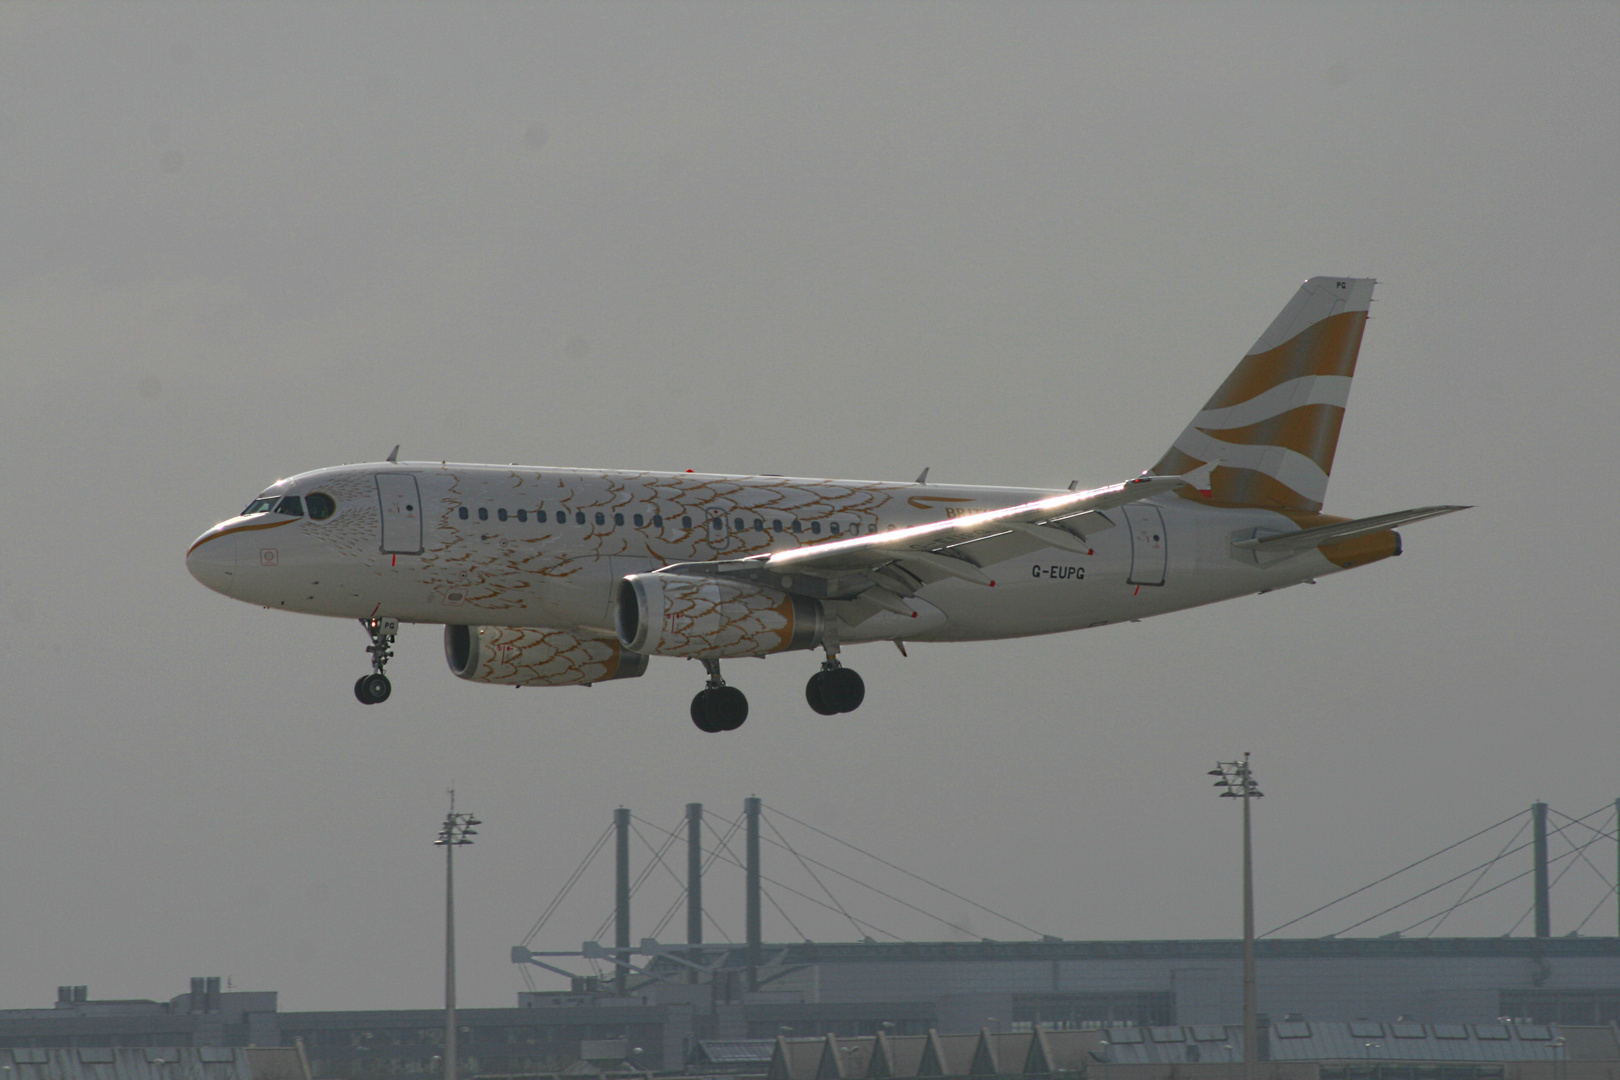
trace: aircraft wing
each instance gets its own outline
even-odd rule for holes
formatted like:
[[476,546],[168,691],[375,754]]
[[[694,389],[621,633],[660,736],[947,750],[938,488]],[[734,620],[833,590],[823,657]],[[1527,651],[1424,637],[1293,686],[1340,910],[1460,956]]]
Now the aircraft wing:
[[1088,553],[1087,535],[1115,526],[1101,511],[1175,490],[1184,484],[1201,487],[1202,476],[1189,476],[1144,476],[1111,486],[1053,496],[1017,505],[874,534],[825,541],[766,555],[704,563],[682,563],[663,568],[669,572],[734,575],[825,600],[867,600],[880,609],[909,613],[898,598],[911,596],[922,586],[951,577],[989,587],[996,584],[983,567],[1027,551],[1051,548]]
[[1257,537],[1233,542],[1235,548],[1262,551],[1292,551],[1310,549],[1326,543],[1351,539],[1391,529],[1397,526],[1471,508],[1466,506],[1448,506],[1418,508],[1309,528],[1294,532]]

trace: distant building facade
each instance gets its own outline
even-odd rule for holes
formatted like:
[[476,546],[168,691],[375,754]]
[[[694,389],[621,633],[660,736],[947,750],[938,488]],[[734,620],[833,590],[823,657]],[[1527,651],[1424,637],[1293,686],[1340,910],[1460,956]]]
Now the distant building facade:
[[[739,947],[705,946],[702,972],[659,956],[644,959],[625,996],[612,996],[612,980],[582,981],[573,992],[520,993],[517,1008],[458,1009],[461,1074],[514,1075],[558,1072],[580,1061],[584,1042],[619,1041],[626,1049],[626,1069],[664,1071],[682,1068],[702,1041],[835,1036],[842,1039],[1007,1032],[1232,1025],[1241,1023],[1241,948],[1236,941],[1041,942],[770,944],[751,972]],[[1364,1020],[1424,1024],[1485,1025],[1505,1016],[1539,1024],[1605,1025],[1620,1021],[1620,938],[1495,938],[1262,940],[1258,949],[1259,1008],[1277,1023]],[[166,1001],[94,1001],[80,988],[64,988],[54,1008],[0,1011],[0,1048],[301,1046],[319,1080],[362,1080],[436,1075],[442,1067],[443,1010],[281,1012],[275,992],[221,991],[218,980],[200,979],[187,993]]]

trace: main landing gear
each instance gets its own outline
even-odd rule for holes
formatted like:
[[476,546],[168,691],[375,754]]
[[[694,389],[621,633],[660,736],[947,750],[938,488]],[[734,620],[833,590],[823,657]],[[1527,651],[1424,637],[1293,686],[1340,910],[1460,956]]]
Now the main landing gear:
[[385,673],[386,663],[393,657],[392,645],[396,637],[399,625],[398,620],[393,618],[359,620],[371,638],[372,644],[365,650],[372,655],[372,673],[361,677],[355,684],[354,691],[357,698],[363,704],[374,704],[384,702],[391,694],[391,683]]
[[819,671],[812,675],[806,685],[806,699],[811,708],[820,715],[832,715],[854,711],[864,700],[864,682],[857,672],[842,666],[835,652],[829,652]]
[[691,719],[702,732],[711,733],[735,730],[743,725],[748,715],[748,703],[745,695],[739,690],[726,684],[720,675],[719,659],[701,659],[709,677],[704,688],[691,701]]

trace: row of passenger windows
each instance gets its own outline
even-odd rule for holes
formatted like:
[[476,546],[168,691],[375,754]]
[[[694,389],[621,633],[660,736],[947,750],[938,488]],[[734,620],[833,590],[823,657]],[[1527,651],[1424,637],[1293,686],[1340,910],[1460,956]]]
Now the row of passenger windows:
[[[823,535],[823,523],[817,519],[807,523],[795,520],[734,517],[729,520],[729,524],[734,533],[747,531]],[[567,524],[570,514],[565,508],[551,511],[519,509],[511,512],[504,508],[494,510],[496,520],[503,522],[513,518],[519,522],[535,521],[541,523]],[[582,526],[593,523],[597,526],[608,526],[609,514],[600,510],[590,514],[584,511],[573,511],[572,518],[574,524]],[[825,535],[861,535],[861,526],[857,523],[850,524],[846,532],[838,521],[826,524]],[[709,517],[708,526],[712,532],[723,532],[728,525],[728,519],[719,515]],[[630,524],[643,529],[649,522],[648,517],[640,513],[629,515]],[[622,512],[613,512],[611,518],[613,527],[623,527],[628,517]],[[478,521],[490,521],[491,511],[486,506],[475,510]],[[686,515],[680,518],[681,528],[689,530],[695,527],[693,516]],[[462,505],[457,512],[460,520],[469,520],[475,512]],[[650,518],[651,528],[661,528],[665,525],[662,515],[654,514]],[[872,523],[865,531],[872,533],[878,532],[878,526]]]

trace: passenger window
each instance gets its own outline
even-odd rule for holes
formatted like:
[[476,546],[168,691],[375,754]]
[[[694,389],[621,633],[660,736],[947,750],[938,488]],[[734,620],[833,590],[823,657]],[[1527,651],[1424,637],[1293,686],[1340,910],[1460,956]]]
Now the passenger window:
[[508,513],[505,507],[497,510],[497,514],[498,520],[505,522],[508,518]]
[[325,520],[329,518],[335,513],[336,507],[335,501],[331,496],[324,493],[317,492],[307,496],[305,500],[308,516],[313,520]]
[[763,519],[757,518],[753,522],[753,529],[757,532],[764,532],[764,524]]
[[576,511],[575,518],[577,524],[582,526],[586,524],[586,514],[582,511]]
[[688,515],[681,518],[682,527],[689,530],[693,527],[692,518]]
[[467,507],[463,506],[458,509],[458,517],[463,520],[468,520],[470,515]]
[[489,516],[487,508],[480,507],[477,512],[479,521],[487,521]]
[[633,516],[633,524],[639,528],[644,526],[644,518],[642,514],[638,513]]
[[714,517],[711,521],[711,528],[717,531],[722,530],[724,527],[723,519],[719,517]]
[[814,534],[819,535],[821,532],[821,523],[818,521],[812,521],[810,524],[810,531]]
[[840,535],[841,529],[840,525],[837,521],[829,523],[829,531],[830,535],[836,536]]
[[594,515],[595,524],[599,526],[604,525],[606,520],[603,512],[598,511]]
[[655,514],[652,519],[652,523],[655,528],[663,528],[663,520],[661,515]]
[[734,521],[734,529],[739,532],[744,531],[745,527],[745,522],[743,518],[736,518]]
[[547,520],[547,511],[542,509],[536,511],[536,521],[540,523],[545,523]]
[[625,521],[624,515],[621,513],[614,513],[614,522],[615,526],[623,526]]
[[791,531],[795,533],[801,532],[801,522],[797,519],[793,519],[791,522]]
[[515,512],[518,522],[527,522],[528,513],[525,509],[520,509]]
[[774,531],[779,533],[783,531],[783,525],[781,519],[773,519],[772,523],[772,527]]

